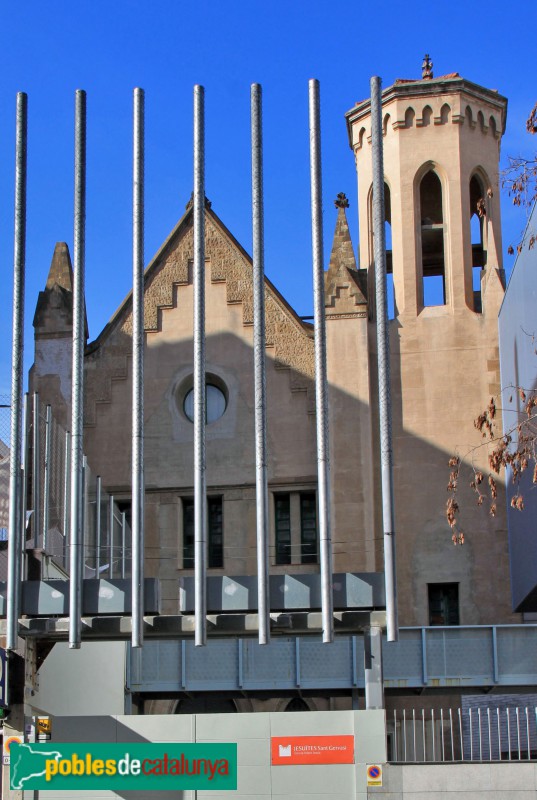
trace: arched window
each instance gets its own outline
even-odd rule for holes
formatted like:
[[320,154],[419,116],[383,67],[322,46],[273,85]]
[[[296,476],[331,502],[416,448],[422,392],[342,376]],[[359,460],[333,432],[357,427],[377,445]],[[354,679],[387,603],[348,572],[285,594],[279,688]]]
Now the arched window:
[[465,112],[465,116],[467,124],[469,124],[470,127],[474,127],[474,123],[472,110],[470,106],[467,106]]
[[490,116],[489,122],[489,126],[493,136],[496,136],[497,128],[496,122],[494,116]]
[[450,108],[449,104],[445,103],[441,108],[440,117],[441,124],[445,124],[449,122],[451,109]]
[[386,256],[386,279],[387,297],[388,319],[394,319],[396,315],[395,300],[395,293],[393,277],[392,239],[391,216],[391,195],[389,187],[385,182],[384,187],[385,209],[385,234]]
[[[395,294],[393,275],[392,240],[391,215],[391,196],[390,189],[387,183],[384,183],[385,230],[386,264],[387,311],[388,310],[388,319],[394,319],[396,315]],[[370,257],[371,267],[373,271],[375,261],[374,240],[373,205],[373,187],[371,187],[369,194],[369,235]],[[374,272],[370,273],[374,284]]]
[[384,118],[383,119],[383,133],[384,137],[386,135],[388,131],[388,127],[390,118],[390,114],[385,114]]
[[414,123],[415,115],[414,109],[412,107],[408,107],[406,111],[405,116],[405,128],[408,128],[413,127]]
[[428,105],[424,107],[422,114],[422,126],[429,126],[431,122],[432,112],[432,108]]
[[433,170],[429,170],[420,181],[419,193],[421,228],[421,247],[423,290],[423,306],[429,306],[446,305],[444,228],[442,186],[440,179]]
[[486,220],[485,189],[482,182],[476,173],[471,179],[469,188],[470,196],[470,222],[472,257],[472,276],[474,307],[474,311],[481,313],[482,309],[481,279],[486,262],[486,256],[483,233]]
[[358,138],[358,147],[361,148],[363,147],[364,139],[366,131],[365,127],[361,127]]
[[477,122],[481,131],[485,131],[485,121],[484,116],[482,111],[479,111],[477,115]]

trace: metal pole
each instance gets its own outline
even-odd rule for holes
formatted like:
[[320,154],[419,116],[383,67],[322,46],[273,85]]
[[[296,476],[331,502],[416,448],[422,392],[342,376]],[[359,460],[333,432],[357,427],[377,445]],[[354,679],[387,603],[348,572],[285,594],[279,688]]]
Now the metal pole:
[[[144,579],[144,468],[143,464],[144,448],[144,393],[143,389],[144,371],[144,193],[144,91],[137,87],[134,91],[133,122],[133,335],[132,446],[132,630],[131,645],[139,648],[143,643]],[[123,543],[122,567],[124,573],[125,561],[125,543]]]
[[70,539],[69,525],[70,521],[70,461],[71,449],[70,432],[66,430],[65,437],[64,472],[64,484],[63,491],[64,497],[63,520],[63,540],[64,544],[63,549],[63,566],[66,567],[67,554],[67,543]]
[[109,501],[109,569],[109,578],[112,579],[113,575],[114,542],[114,496],[110,494]]
[[194,88],[194,271],[193,277],[194,291],[194,438],[195,552],[195,646],[206,645],[206,612],[207,528],[205,428],[206,422],[205,354],[205,234],[204,229],[205,197],[204,174],[204,88],[198,84]]
[[100,573],[101,551],[101,506],[102,484],[101,476],[96,476],[96,498],[95,521],[95,528],[96,548],[95,563],[96,579],[99,579]]
[[6,648],[17,649],[18,622],[20,607],[22,549],[23,543],[20,515],[21,503],[21,432],[24,332],[24,303],[26,228],[27,128],[27,95],[18,92],[16,110],[15,192],[14,207],[14,252],[13,297],[11,419],[10,463],[8,567],[7,627]]
[[255,414],[256,481],[257,560],[259,639],[259,644],[267,644],[270,640],[269,559],[268,524],[268,494],[266,433],[267,421],[266,382],[265,303],[264,292],[264,214],[263,169],[262,106],[262,87],[258,84],[251,85],[252,193],[254,309],[254,358]]
[[326,323],[325,319],[322,210],[321,142],[319,81],[313,79],[309,81],[309,114],[310,162],[313,269],[314,299],[315,369],[317,436],[318,491],[319,499],[319,529],[323,642],[328,643],[334,640],[332,575],[332,550],[330,520],[330,471],[328,417],[328,394],[326,356]]
[[82,464],[83,456],[83,369],[85,334],[84,276],[85,268],[86,167],[86,92],[77,89],[75,99],[75,177],[74,200],[74,257],[72,379],[71,466],[70,584],[69,645],[70,649],[79,649],[81,644],[82,569],[83,541],[81,497]]
[[381,81],[379,77],[372,77],[371,82],[371,115],[372,137],[373,179],[373,211],[375,254],[376,310],[378,362],[380,432],[383,519],[384,539],[384,564],[386,595],[387,641],[398,641],[398,619],[397,604],[393,472],[392,429],[392,412],[390,388],[390,363],[388,318],[387,307],[384,184]]
[[33,398],[33,402],[32,455],[32,494],[33,516],[32,524],[34,543],[34,548],[39,548],[39,535],[41,527],[41,471],[40,448],[40,406],[38,393],[34,391]]
[[45,434],[45,451],[44,474],[43,509],[43,531],[42,544],[43,550],[46,554],[47,545],[50,510],[50,487],[51,451],[52,429],[52,410],[50,405],[46,405],[46,411]]

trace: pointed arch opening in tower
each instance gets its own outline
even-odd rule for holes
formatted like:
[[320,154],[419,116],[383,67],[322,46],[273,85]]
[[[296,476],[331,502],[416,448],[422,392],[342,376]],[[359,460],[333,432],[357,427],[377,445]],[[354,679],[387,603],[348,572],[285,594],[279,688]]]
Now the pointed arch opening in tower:
[[405,128],[408,128],[413,127],[414,123],[415,116],[415,112],[413,108],[411,107],[410,107],[406,109],[405,116]]
[[386,256],[386,271],[387,293],[387,299],[388,317],[391,321],[396,316],[395,299],[395,293],[393,275],[392,235],[391,220],[391,196],[389,187],[385,182],[384,187],[385,209],[385,234]]
[[432,113],[432,109],[430,106],[426,105],[423,109],[422,114],[422,126],[425,127],[430,125],[431,123]]
[[451,110],[449,104],[445,103],[442,106],[440,114],[440,118],[441,124],[445,124],[449,122]]
[[446,305],[445,257],[444,224],[442,187],[439,176],[431,169],[422,178],[419,189],[421,229],[421,250],[423,301],[423,307]]
[[482,304],[481,281],[486,263],[486,251],[484,245],[484,227],[486,219],[485,189],[478,175],[474,174],[470,181],[469,191],[470,195],[470,224],[472,259],[472,278],[474,309],[477,313],[482,313]]

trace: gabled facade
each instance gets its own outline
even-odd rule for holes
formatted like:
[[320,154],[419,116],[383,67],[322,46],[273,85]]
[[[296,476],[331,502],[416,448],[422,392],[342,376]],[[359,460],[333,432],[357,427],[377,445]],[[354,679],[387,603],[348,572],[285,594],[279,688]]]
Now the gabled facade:
[[[394,299],[390,325],[399,614],[401,626],[498,624],[521,621],[511,610],[504,488],[500,485],[495,518],[476,506],[470,489],[460,488],[465,547],[453,547],[445,513],[448,458],[457,451],[463,456],[479,443],[473,420],[500,386],[497,317],[504,293],[498,182],[499,147],[506,114],[506,98],[452,74],[435,80],[429,73],[422,80],[397,82],[383,92],[384,145],[389,284]],[[374,573],[383,569],[378,439],[377,382],[371,200],[370,103],[364,100],[346,113],[347,128],[358,171],[359,257],[355,255],[348,228],[346,197],[338,195],[335,235],[325,284],[331,461],[331,502],[334,572]],[[180,579],[193,575],[193,431],[190,394],[193,383],[192,207],[184,215],[145,272],[145,574],[161,579],[162,613],[178,614]],[[207,377],[207,481],[209,532],[209,576],[254,576],[256,571],[253,339],[253,291],[251,259],[207,203],[205,211]],[[270,570],[273,575],[318,573],[313,326],[299,318],[270,282],[266,281],[268,479],[270,498]],[[130,496],[132,303],[129,295],[96,340],[86,346],[85,361],[84,444],[89,466],[128,516]],[[59,245],[36,312],[36,356],[31,384],[66,422],[70,398],[70,267],[66,245]],[[473,466],[486,470],[487,449],[473,450]]]

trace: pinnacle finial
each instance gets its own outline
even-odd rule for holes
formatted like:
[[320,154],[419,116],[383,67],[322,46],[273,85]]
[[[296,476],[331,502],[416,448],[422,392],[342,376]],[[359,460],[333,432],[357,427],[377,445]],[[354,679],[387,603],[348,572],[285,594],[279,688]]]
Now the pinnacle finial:
[[427,80],[431,80],[433,77],[433,63],[430,58],[429,54],[425,54],[424,59],[422,65],[422,79]]
[[344,208],[344,209],[349,207],[349,202],[345,194],[341,192],[339,192],[336,199],[334,202],[336,208]]

